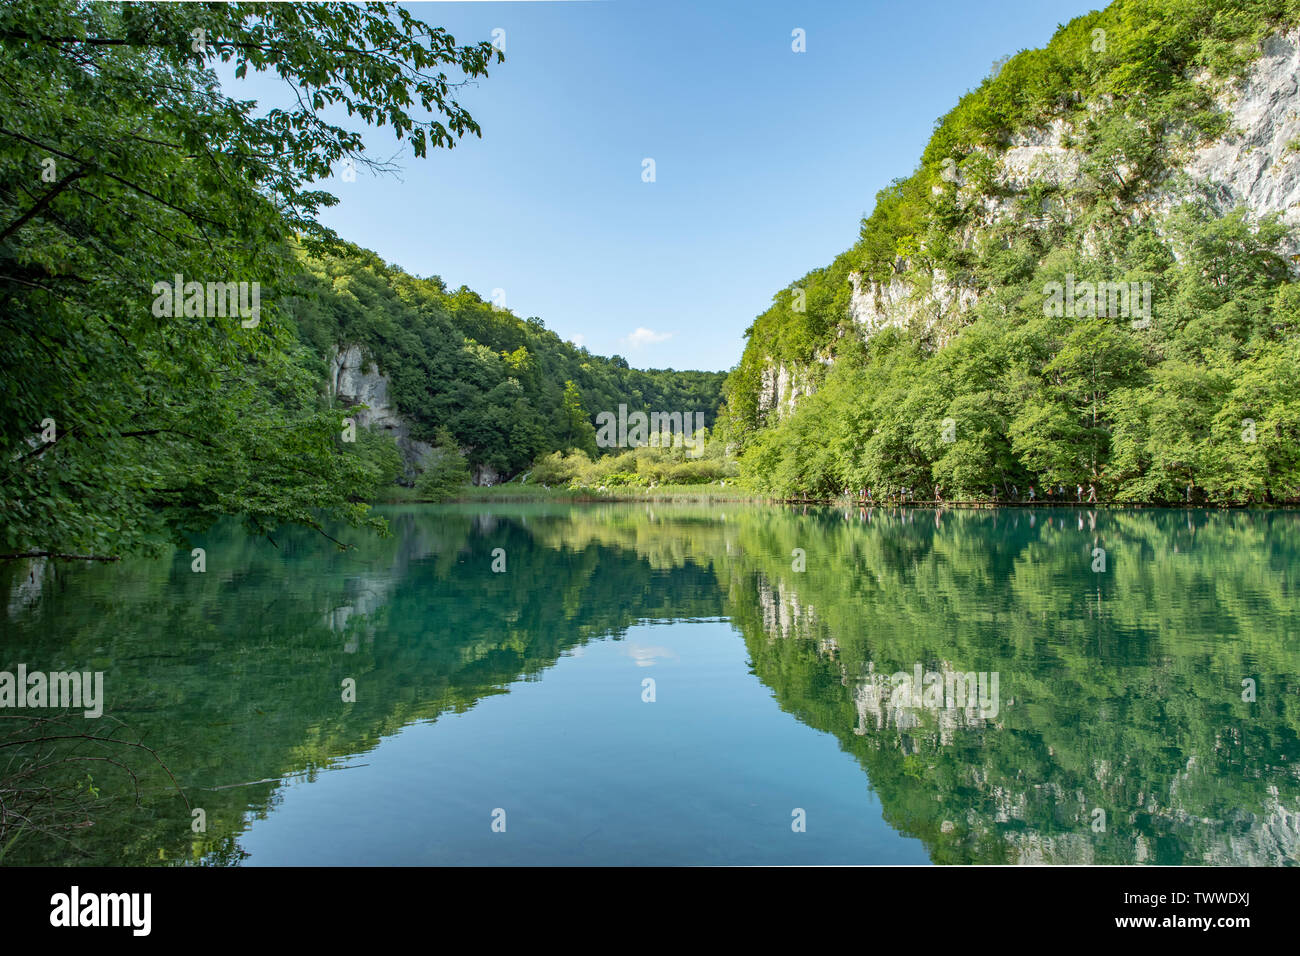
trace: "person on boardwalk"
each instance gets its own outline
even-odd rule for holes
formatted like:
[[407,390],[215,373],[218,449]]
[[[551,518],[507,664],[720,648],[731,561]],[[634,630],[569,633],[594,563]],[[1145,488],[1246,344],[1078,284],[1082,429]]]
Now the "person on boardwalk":
[[1030,503],[1035,503],[1036,493],[1033,484],[1031,484],[1028,489],[1028,498]]
[[1083,489],[1081,484],[1078,484],[1076,491],[1076,496],[1077,502],[1082,502],[1083,498]]
[[1091,503],[1097,501],[1096,491],[1094,485],[1090,483],[1088,487],[1088,496],[1087,501]]

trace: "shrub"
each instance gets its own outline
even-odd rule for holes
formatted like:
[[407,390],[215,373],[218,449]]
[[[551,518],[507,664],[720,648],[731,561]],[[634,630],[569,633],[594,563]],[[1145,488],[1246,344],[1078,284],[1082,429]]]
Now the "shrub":
[[421,500],[432,501],[443,501],[469,483],[470,475],[464,455],[455,447],[437,447],[427,456],[424,470],[417,480],[415,486],[416,493]]

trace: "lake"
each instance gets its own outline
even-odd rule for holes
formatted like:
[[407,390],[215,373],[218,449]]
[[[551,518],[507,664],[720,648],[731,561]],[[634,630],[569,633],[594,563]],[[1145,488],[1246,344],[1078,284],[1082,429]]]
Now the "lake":
[[[510,504],[383,507],[392,537],[330,529],[356,547],[346,552],[305,529],[259,540],[224,522],[202,538],[204,572],[186,549],[170,559],[7,570],[1,670],[103,672],[104,718],[67,717],[69,727],[150,747],[95,744],[118,762],[68,763],[50,770],[86,811],[50,836],[25,832],[8,848],[5,864],[827,864],[1108,863],[1281,865],[1300,861],[1300,641],[1296,627],[1300,515],[1289,511],[807,509],[721,504]],[[6,727],[43,711],[6,709]]]

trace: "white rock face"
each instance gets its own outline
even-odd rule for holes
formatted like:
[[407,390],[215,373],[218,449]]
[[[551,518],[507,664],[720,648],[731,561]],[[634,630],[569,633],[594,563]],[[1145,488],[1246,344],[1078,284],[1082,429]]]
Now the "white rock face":
[[1078,177],[1082,156],[1080,152],[1065,145],[1065,140],[1071,131],[1069,125],[1062,118],[1055,118],[1045,129],[1033,128],[1018,132],[1012,136],[1008,147],[998,158],[997,180],[1003,185],[1016,191],[1023,191],[1036,182],[1045,182],[1063,186]]
[[377,427],[396,430],[405,425],[389,403],[389,379],[372,363],[366,363],[360,346],[352,345],[345,349],[335,348],[331,363],[330,395],[345,405],[356,406],[353,415],[359,427]]
[[[849,307],[850,315],[866,338],[886,328],[908,329],[940,348],[947,343],[979,299],[979,289],[952,283],[942,271],[936,269],[918,283],[915,270],[906,265],[902,274],[892,277],[887,285],[865,280],[858,272],[850,275],[853,290]],[[1000,187],[1018,195],[1038,181],[1063,186],[1078,176],[1083,153],[1066,145],[1071,129],[1065,121],[1057,117],[1045,128],[1030,128],[1014,133],[1007,148],[994,156],[996,163],[995,180]],[[961,235],[961,244],[967,248],[981,229],[986,229],[1016,214],[1015,199],[978,194],[958,170],[950,188],[956,188],[961,203],[980,207],[975,225]],[[1024,228],[1038,228],[1045,219],[1023,222]]]
[[[1165,213],[1194,193],[1207,192],[1221,214],[1242,205],[1256,217],[1277,213],[1292,230],[1291,241],[1283,250],[1289,255],[1300,255],[1300,29],[1269,37],[1243,83],[1219,92],[1218,102],[1229,114],[1231,131],[1218,140],[1189,150],[1169,183],[1133,209],[1134,218]],[[886,328],[909,329],[940,349],[952,338],[984,291],[951,283],[940,271],[921,277],[904,262],[900,273],[883,285],[853,273],[849,315],[866,339]],[[1047,219],[1024,219],[1016,198],[1036,182],[1067,186],[1078,177],[1084,153],[1068,144],[1075,130],[1064,120],[1056,117],[1043,127],[1028,128],[1013,134],[1007,148],[993,155],[996,181],[1011,197],[982,196],[958,174],[946,188],[957,188],[959,200],[980,207],[975,225],[962,233],[961,244],[968,247],[979,231],[1017,215],[1020,228],[1038,229]],[[760,410],[776,409],[782,418],[792,412],[799,396],[813,391],[801,382],[801,369],[778,365],[765,370],[759,400]],[[1300,261],[1292,260],[1293,271],[1300,275]],[[1070,220],[1072,210],[1055,210]]]
[[1224,211],[1243,204],[1258,216],[1279,212],[1293,232],[1290,253],[1300,250],[1296,234],[1300,227],[1300,91],[1297,77],[1300,72],[1300,29],[1267,39],[1260,59],[1254,64],[1243,87],[1222,93],[1218,103],[1231,113],[1232,130],[1220,140],[1197,149],[1183,168],[1194,181],[1212,184],[1215,203]]
[[797,365],[788,366],[784,362],[768,365],[762,370],[758,400],[759,411],[776,411],[778,418],[783,417],[793,411],[799,397],[813,394],[815,387],[810,380],[807,370]]
[[911,329],[919,335],[933,337],[938,348],[947,343],[953,331],[952,319],[965,314],[979,300],[976,289],[950,284],[941,271],[932,272],[930,288],[920,293],[913,284],[900,276],[893,277],[887,286],[871,281],[864,282],[860,273],[851,273],[850,280],[853,289],[849,306],[851,316],[867,338],[888,327]]
[[402,454],[406,480],[413,480],[421,471],[423,459],[433,449],[430,444],[409,438],[409,427],[391,404],[389,398],[389,379],[372,363],[366,363],[361,346],[351,345],[345,348],[335,347],[331,360],[330,395],[344,405],[353,408],[352,416],[358,426],[385,430],[391,434]]

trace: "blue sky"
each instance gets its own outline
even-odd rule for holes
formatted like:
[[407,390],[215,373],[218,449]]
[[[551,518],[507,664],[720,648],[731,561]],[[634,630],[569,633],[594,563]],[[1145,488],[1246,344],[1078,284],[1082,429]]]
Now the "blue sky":
[[[1046,43],[1058,25],[1099,6],[1082,0],[913,0],[909,2],[654,2],[648,0],[551,2],[448,2],[407,4],[416,16],[447,29],[462,43],[491,39],[493,29],[504,29],[506,61],[458,98],[483,127],[483,135],[418,161],[383,128],[366,132],[369,155],[386,158],[399,150],[400,180],[359,171],[354,182],[326,181],[341,202],[321,217],[344,237],[421,276],[439,274],[452,289],[465,284],[489,299],[497,288],[516,315],[540,317],[548,327],[600,354],[621,354],[634,366],[728,370],[741,356],[744,331],[781,288],[850,247],[878,189],[913,170],[936,120],[989,73],[994,59]],[[260,78],[230,92],[250,97],[278,82]],[[791,51],[793,29],[806,31],[806,53]],[[644,158],[655,160],[655,183],[641,181]]]

